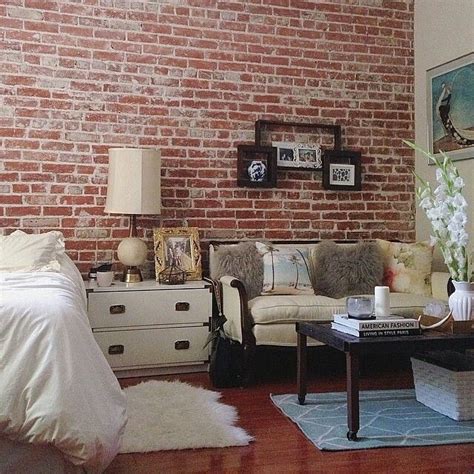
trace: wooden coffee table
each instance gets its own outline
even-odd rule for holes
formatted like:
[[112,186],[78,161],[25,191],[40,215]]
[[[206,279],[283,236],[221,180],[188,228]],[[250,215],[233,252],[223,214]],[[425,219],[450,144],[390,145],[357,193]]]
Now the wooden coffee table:
[[408,353],[414,353],[418,351],[433,350],[463,350],[474,347],[474,333],[468,334],[450,334],[429,330],[419,336],[377,337],[359,338],[331,329],[330,324],[322,324],[314,322],[300,322],[296,324],[297,338],[297,379],[298,399],[300,404],[304,404],[307,391],[306,371],[307,365],[307,336],[345,353],[346,360],[347,399],[348,429],[347,436],[349,440],[356,441],[359,428],[359,356],[367,354]]

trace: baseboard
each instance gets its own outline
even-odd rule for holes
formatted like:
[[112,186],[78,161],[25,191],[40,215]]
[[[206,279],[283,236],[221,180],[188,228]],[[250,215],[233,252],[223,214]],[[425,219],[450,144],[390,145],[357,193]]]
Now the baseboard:
[[203,364],[189,365],[176,366],[170,367],[159,367],[130,369],[126,369],[114,370],[114,373],[118,379],[119,378],[145,377],[149,376],[166,375],[201,372],[208,372],[209,368],[208,362]]

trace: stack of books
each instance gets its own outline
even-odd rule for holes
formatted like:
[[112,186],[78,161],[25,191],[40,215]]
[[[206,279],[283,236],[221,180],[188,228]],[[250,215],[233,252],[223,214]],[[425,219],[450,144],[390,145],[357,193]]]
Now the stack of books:
[[375,337],[384,336],[388,337],[392,336],[401,336],[420,335],[421,331],[418,320],[399,316],[378,317],[370,320],[362,320],[351,318],[346,314],[334,314],[334,320],[331,325],[332,329],[358,337]]

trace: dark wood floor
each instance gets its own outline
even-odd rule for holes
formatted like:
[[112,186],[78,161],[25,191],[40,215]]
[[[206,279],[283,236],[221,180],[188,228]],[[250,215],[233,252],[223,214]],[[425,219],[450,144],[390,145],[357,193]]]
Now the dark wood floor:
[[[268,398],[270,394],[295,392],[294,353],[265,351],[259,354],[255,382],[251,388],[220,389],[223,402],[235,406],[239,413],[239,424],[257,439],[250,446],[242,447],[157,452],[153,453],[118,455],[106,472],[107,473],[298,473],[474,473],[474,444],[466,444],[426,447],[381,449],[335,452],[322,452],[312,445],[292,422],[280,413]],[[389,389],[414,387],[408,359],[397,360],[397,356],[392,356],[383,361],[365,361],[361,369],[361,389]],[[323,348],[310,356],[309,388],[309,392],[345,391],[344,361],[339,353]],[[212,389],[206,373],[175,376],[153,377],[159,380],[179,380]],[[138,383],[147,379],[121,379],[123,387]]]

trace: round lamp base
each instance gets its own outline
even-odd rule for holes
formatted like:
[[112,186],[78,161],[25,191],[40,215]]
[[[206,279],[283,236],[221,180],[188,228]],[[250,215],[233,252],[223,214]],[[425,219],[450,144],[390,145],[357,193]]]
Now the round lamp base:
[[124,271],[122,275],[122,281],[126,283],[135,283],[143,281],[143,278],[140,271],[137,267],[127,267]]

